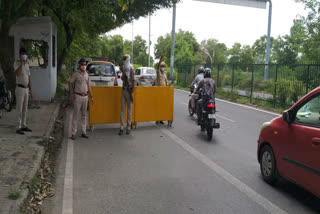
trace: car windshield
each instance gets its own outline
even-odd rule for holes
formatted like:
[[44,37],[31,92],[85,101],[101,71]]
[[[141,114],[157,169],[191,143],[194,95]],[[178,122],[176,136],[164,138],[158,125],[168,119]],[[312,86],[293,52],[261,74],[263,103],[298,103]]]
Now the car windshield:
[[145,69],[143,73],[146,74],[156,74],[156,70],[154,69],[150,69],[152,68],[148,69]]
[[89,64],[87,67],[88,72],[89,70],[89,75],[92,76],[115,76],[115,71],[113,66],[109,64]]

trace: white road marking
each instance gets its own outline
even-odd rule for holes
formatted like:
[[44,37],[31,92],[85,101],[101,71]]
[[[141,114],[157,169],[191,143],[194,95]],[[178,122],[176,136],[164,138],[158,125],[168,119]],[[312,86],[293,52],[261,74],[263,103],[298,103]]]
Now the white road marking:
[[[68,138],[67,147],[67,155],[65,173],[64,184],[63,201],[62,210],[62,214],[73,214],[73,142],[72,140]],[[69,122],[69,129],[68,133],[71,133],[71,115],[70,113]]]
[[188,107],[188,104],[186,103],[182,103],[183,105],[187,105]]
[[216,116],[222,118],[231,122],[235,123],[235,121],[231,119],[224,117],[220,115],[216,114]]
[[253,189],[235,177],[224,169],[192,147],[174,134],[168,130],[164,128],[160,128],[161,131],[168,136],[175,142],[204,164],[206,165],[212,170],[244,194],[253,201],[255,202],[272,214],[287,214],[287,212],[286,212],[261,195],[253,190]]
[[[259,109],[252,107],[241,104],[235,103],[228,101],[216,98],[218,99],[216,100],[220,100],[219,101],[235,105],[246,108],[262,112],[277,116],[279,116],[281,115],[273,112],[272,112],[260,109]],[[174,89],[176,90],[187,93],[189,93],[189,92],[179,89]]]

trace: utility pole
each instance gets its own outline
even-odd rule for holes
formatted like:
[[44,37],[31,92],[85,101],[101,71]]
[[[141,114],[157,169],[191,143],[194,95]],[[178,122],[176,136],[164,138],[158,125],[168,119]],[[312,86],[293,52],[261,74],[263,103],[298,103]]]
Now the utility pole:
[[271,26],[272,9],[272,4],[271,0],[267,0],[269,3],[269,7],[268,24],[267,40],[266,51],[265,65],[264,80],[267,80],[268,78],[269,59],[270,51],[270,42]]
[[173,2],[173,10],[172,27],[172,46],[171,50],[170,67],[170,79],[173,80],[173,76],[174,62],[174,55],[175,39],[175,27],[176,11],[176,2],[177,2],[176,0],[172,0]]
[[133,20],[132,23],[132,43],[131,56],[131,62],[133,65],[133,45],[134,37],[133,24]]
[[150,52],[151,38],[151,17],[149,12],[149,35],[148,50],[148,67],[150,67]]

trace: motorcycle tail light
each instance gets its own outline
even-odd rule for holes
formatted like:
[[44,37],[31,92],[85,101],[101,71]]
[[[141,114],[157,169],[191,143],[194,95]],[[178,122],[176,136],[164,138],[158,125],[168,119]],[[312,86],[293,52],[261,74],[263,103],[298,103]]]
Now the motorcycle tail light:
[[214,103],[210,103],[206,106],[209,108],[214,108],[215,104]]

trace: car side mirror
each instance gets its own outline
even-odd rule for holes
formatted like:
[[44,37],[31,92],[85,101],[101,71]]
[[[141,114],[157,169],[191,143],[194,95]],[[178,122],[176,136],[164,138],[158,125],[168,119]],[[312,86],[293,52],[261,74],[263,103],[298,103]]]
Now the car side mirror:
[[293,112],[289,110],[285,110],[282,114],[283,120],[289,124],[291,124],[294,120]]

